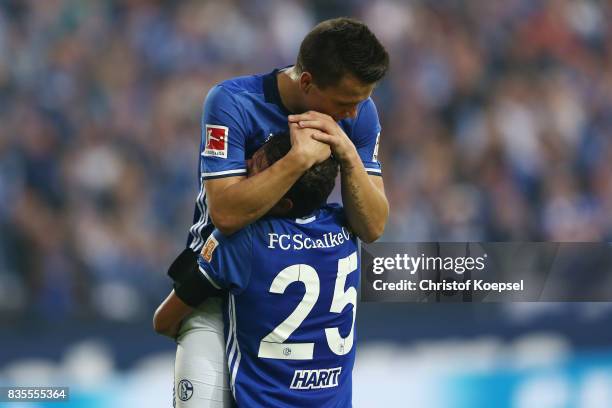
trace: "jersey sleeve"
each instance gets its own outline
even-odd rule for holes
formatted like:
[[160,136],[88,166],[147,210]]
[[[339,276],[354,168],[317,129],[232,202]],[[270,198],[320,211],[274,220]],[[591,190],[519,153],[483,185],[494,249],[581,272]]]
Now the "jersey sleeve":
[[247,227],[227,237],[216,230],[210,235],[203,247],[201,253],[198,258],[198,265],[201,272],[215,289],[226,289],[235,294],[242,292],[248,285],[251,274],[252,240],[251,227]]
[[361,105],[357,116],[351,130],[351,138],[356,147],[360,157],[368,174],[382,176],[381,164],[378,159],[378,152],[381,128],[376,107],[372,99],[368,98]]
[[201,126],[200,170],[202,179],[210,179],[242,175],[246,175],[245,148],[246,139],[245,118],[241,108],[234,95],[222,85],[217,85],[211,89],[204,102]]

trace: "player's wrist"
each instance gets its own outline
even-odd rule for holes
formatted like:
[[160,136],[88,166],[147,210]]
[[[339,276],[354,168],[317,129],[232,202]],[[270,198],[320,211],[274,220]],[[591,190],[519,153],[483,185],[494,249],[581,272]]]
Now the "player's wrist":
[[350,146],[347,146],[346,149],[340,150],[334,153],[334,156],[340,165],[342,169],[346,169],[347,170],[352,168],[356,165],[361,162],[359,155],[355,147],[351,142]]
[[292,147],[285,157],[280,160],[284,160],[294,166],[296,170],[303,173],[315,164],[315,160],[311,158],[307,155],[299,151],[299,149]]

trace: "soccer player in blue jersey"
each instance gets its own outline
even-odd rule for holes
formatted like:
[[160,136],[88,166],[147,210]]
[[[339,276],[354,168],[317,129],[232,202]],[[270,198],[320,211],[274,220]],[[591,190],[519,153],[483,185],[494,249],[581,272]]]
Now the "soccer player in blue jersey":
[[[351,373],[354,361],[354,327],[359,276],[356,238],[349,229],[344,211],[339,205],[324,205],[333,187],[338,168],[334,160],[328,159],[312,168],[299,179],[265,217],[228,237],[215,230],[206,241],[198,261],[199,266],[186,283],[197,293],[189,302],[198,303],[222,289],[230,291],[224,306],[225,347],[229,369],[229,384],[239,406],[250,407],[351,407]],[[179,286],[158,309],[155,319],[157,330],[173,336],[182,318],[191,312],[191,308],[179,298],[186,291]],[[284,157],[291,148],[288,135],[276,135],[249,160],[249,174],[255,176]],[[195,387],[190,381],[191,393]]]

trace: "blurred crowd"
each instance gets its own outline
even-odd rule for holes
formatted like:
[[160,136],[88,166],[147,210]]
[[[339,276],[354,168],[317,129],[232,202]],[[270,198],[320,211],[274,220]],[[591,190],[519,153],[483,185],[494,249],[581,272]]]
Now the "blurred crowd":
[[0,313],[53,318],[98,316],[124,321],[146,316],[170,288],[164,270],[186,242],[197,191],[197,166],[202,102],[211,85],[236,75],[264,72],[293,63],[302,37],[320,20],[345,14],[366,21],[390,52],[392,69],[374,93],[383,128],[380,155],[391,213],[384,241],[472,240],[597,241],[612,239],[612,28],[612,3],[605,1],[554,0],[306,1],[293,0],[157,1],[4,0],[0,2]]

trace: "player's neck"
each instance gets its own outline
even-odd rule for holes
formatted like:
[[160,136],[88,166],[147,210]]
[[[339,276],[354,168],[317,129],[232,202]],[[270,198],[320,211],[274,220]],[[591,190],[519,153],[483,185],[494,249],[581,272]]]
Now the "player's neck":
[[277,80],[280,97],[283,104],[291,113],[302,113],[304,110],[301,101],[301,92],[299,88],[299,77],[296,78],[294,71],[294,66],[282,71],[277,74]]

